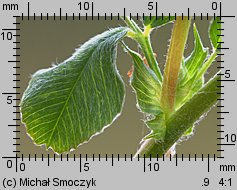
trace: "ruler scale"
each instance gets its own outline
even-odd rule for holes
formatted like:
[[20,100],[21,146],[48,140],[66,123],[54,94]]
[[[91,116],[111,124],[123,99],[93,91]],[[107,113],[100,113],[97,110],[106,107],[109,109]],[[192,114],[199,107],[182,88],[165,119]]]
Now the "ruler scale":
[[[49,2],[45,1],[39,2],[33,0],[23,2],[13,1],[9,2],[5,1],[0,3],[1,15],[1,52],[2,58],[1,81],[1,113],[3,122],[1,136],[1,189],[61,189],[75,189],[79,188],[104,189],[111,188],[115,189],[128,188],[134,189],[159,188],[208,189],[236,189],[236,144],[235,109],[237,91],[235,78],[237,70],[234,61],[234,56],[236,36],[236,22],[235,11],[230,2],[218,1],[193,3],[184,0],[179,3],[164,1],[147,1],[134,3],[123,1],[117,2],[105,1],[77,1],[59,2],[55,1]],[[191,18],[194,20],[209,21],[213,18],[219,18],[222,25],[220,29],[222,39],[218,54],[221,58],[216,60],[216,68],[221,70],[221,95],[216,111],[216,151],[207,153],[185,153],[179,152],[173,157],[164,155],[154,158],[145,158],[145,155],[138,155],[138,158],[134,158],[134,153],[90,153],[86,154],[76,153],[62,154],[58,155],[51,152],[27,152],[25,146],[23,125],[20,120],[21,116],[19,104],[23,90],[21,84],[25,76],[22,70],[26,68],[23,60],[29,55],[22,53],[27,36],[23,32],[27,22],[40,22],[45,23],[54,21],[61,23],[74,21],[76,25],[82,22],[99,22],[120,21],[127,16],[136,20],[144,19],[145,16],[159,16],[163,17],[172,15]]]

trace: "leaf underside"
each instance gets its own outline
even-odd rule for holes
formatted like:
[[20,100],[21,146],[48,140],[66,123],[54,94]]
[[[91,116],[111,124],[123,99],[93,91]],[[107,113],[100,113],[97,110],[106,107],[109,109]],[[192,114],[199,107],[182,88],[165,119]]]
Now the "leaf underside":
[[80,144],[89,140],[92,136],[101,131],[106,126],[112,123],[121,111],[124,98],[124,85],[118,72],[115,63],[117,42],[126,35],[128,28],[119,27],[108,31],[96,36],[77,49],[73,56],[55,67],[38,71],[33,76],[23,96],[21,104],[22,121],[25,123],[27,132],[37,145],[46,145],[47,148],[52,148],[55,152],[60,153],[67,152],[75,148]]
[[158,79],[152,70],[146,65],[144,63],[140,56],[134,52],[130,50],[129,52],[133,59],[134,65],[133,76],[132,74],[131,80],[131,84],[134,89],[136,92],[137,101],[140,108],[143,112],[156,115],[156,114],[160,113],[161,110],[159,106],[159,100],[161,85]]
[[162,141],[165,135],[166,126],[165,125],[165,116],[160,106],[160,99],[159,99],[161,91],[161,85],[158,79],[154,73],[143,61],[139,55],[135,52],[126,47],[126,49],[132,57],[134,65],[133,74],[131,78],[131,85],[135,91],[136,93],[136,97],[138,104],[139,107],[141,111],[147,114],[150,114],[153,118],[149,120],[146,121],[146,125],[151,129],[151,133],[143,139],[154,138]]

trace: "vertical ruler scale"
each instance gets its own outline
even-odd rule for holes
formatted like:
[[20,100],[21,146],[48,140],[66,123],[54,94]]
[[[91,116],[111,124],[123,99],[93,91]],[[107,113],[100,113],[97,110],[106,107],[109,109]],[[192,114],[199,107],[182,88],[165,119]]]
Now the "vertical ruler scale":
[[15,45],[14,49],[16,53],[15,54],[16,65],[12,68],[15,70],[14,77],[15,75],[15,79],[13,79],[13,81],[15,84],[14,88],[16,92],[16,97],[14,98],[15,104],[13,107],[15,108],[14,112],[13,112],[15,115],[13,119],[14,122],[15,120],[16,126],[15,132],[16,134],[14,138],[15,138],[15,142],[13,145],[16,147],[14,151],[12,151],[16,153],[16,155],[20,153],[18,146],[20,146],[20,138],[18,134],[19,134],[21,129],[20,116],[20,107],[19,105],[21,96],[20,89],[20,84],[19,84],[21,77],[20,67],[21,63],[20,58],[20,22],[17,21],[17,16],[16,18],[16,22],[12,24],[15,24],[15,27],[17,30],[15,37]]
[[[193,189],[219,189],[225,187],[229,189],[236,189],[236,151],[236,132],[234,116],[236,112],[233,105],[237,94],[235,77],[237,69],[233,62],[234,52],[236,48],[233,42],[235,41],[236,21],[235,15],[227,15],[235,13],[230,3],[221,1],[191,3],[184,0],[180,2],[154,1],[130,3],[125,1],[113,2],[104,0],[100,2],[94,1],[63,2],[53,1],[2,2],[0,6],[1,10],[1,52],[2,57],[1,81],[1,117],[3,121],[1,136],[1,169],[1,189],[31,189],[35,187],[39,189],[59,189],[92,188],[103,189],[111,188],[115,189],[128,188],[144,189],[161,187],[190,189],[191,184]],[[222,39],[218,48],[220,57],[216,61],[216,70],[221,70],[221,85],[217,87],[221,89],[219,103],[216,109],[216,133],[214,141],[217,149],[212,152],[196,153],[179,152],[173,156],[164,156],[154,158],[143,155],[133,158],[135,152],[123,153],[111,152],[87,153],[75,152],[67,154],[56,154],[51,150],[45,152],[45,147],[36,147],[35,151],[29,151],[34,145],[27,145],[31,140],[26,134],[24,126],[21,122],[20,102],[25,86],[22,88],[23,81],[29,81],[30,75],[36,71],[25,72],[31,66],[26,64],[35,64],[40,59],[49,55],[47,51],[38,52],[38,57],[34,58],[36,62],[28,62],[33,49],[37,49],[41,44],[35,39],[40,37],[43,45],[44,39],[43,34],[49,35],[47,47],[53,41],[57,43],[55,36],[60,35],[60,26],[51,33],[43,30],[43,24],[49,24],[48,28],[56,23],[64,24],[76,30],[75,26],[84,22],[88,26],[100,27],[105,22],[111,22],[113,27],[115,20],[122,24],[121,20],[127,16],[139,20],[144,20],[146,16],[152,16],[165,18],[165,16],[172,17],[185,16],[196,21],[209,21],[213,18],[220,18],[221,28],[217,28]],[[68,42],[73,43],[72,47],[76,47],[74,40],[70,41],[70,35],[74,35],[72,30],[70,34],[66,36]],[[68,51],[64,58],[59,57],[60,62],[72,53]],[[37,64],[37,70],[46,68]],[[38,26],[39,33],[33,33]],[[95,34],[88,32],[88,38]],[[167,181],[172,177],[173,184]],[[51,57],[46,62],[52,62]],[[126,137],[122,136],[121,141]],[[107,144],[112,143],[107,140]],[[27,42],[28,38],[32,41]],[[128,142],[126,146],[130,146]]]
[[[220,158],[224,158],[223,154],[222,154],[224,150],[222,150],[222,148],[220,144],[222,137],[222,124],[221,120],[218,120],[217,129],[218,127],[217,132],[217,133],[221,135],[218,135],[217,139],[217,143],[218,149],[217,151],[221,153],[221,156],[217,157]],[[222,5],[220,1],[220,7],[219,11],[220,21],[219,21],[221,25],[222,27],[224,23],[222,20]],[[223,57],[222,58],[221,56],[223,56],[224,55],[220,55],[220,57],[221,57],[221,60],[217,60],[218,63],[220,63],[220,67],[222,62]],[[223,103],[221,102],[222,100],[221,98],[220,102],[221,105],[218,105],[218,107],[220,107],[221,110],[224,106],[222,105]],[[219,37],[223,37],[225,35],[221,34],[220,34],[221,36]],[[221,28],[218,28],[218,30],[222,31]],[[220,93],[223,94],[223,90],[220,90],[222,91]],[[219,88],[223,89],[222,88],[222,85]],[[220,117],[221,115],[220,113],[216,113],[219,114]],[[211,7],[214,8],[216,7]],[[220,51],[221,53],[221,50]],[[217,67],[218,69],[218,66]],[[222,76],[222,73],[221,74]]]

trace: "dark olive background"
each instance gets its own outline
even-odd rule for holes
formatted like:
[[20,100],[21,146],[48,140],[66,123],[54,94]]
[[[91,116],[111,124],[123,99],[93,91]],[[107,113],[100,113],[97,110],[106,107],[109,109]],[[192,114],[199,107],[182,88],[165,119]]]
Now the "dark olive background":
[[[48,21],[44,16],[42,22],[38,16],[34,22],[31,16],[29,22],[26,17],[23,21],[19,19],[20,25],[20,45],[21,49],[19,51],[21,63],[21,67],[20,71],[21,75],[19,84],[21,88],[19,92],[23,93],[27,86],[31,76],[35,72],[40,69],[47,68],[54,64],[59,63],[71,56],[75,49],[94,36],[110,28],[124,25],[123,21],[113,20],[104,20],[102,16],[99,21],[94,19],[93,22],[90,18],[86,21],[83,17],[80,21],[70,17],[54,20],[51,16]],[[94,137],[87,143],[80,146],[70,154],[87,154],[90,156],[93,154],[102,156],[114,154],[114,155],[121,154],[121,158],[125,154],[134,154],[139,147],[140,140],[149,132],[143,121],[144,117],[142,113],[137,109],[136,105],[135,94],[129,84],[127,74],[132,64],[131,58],[119,46],[117,56],[117,64],[120,75],[121,74],[126,86],[126,97],[124,107],[121,115],[110,127],[105,129],[104,132]],[[193,157],[195,153],[199,157],[203,154],[213,156],[213,154],[218,154],[217,149],[217,113],[218,109],[214,108],[208,114],[202,122],[201,120],[195,130],[195,134],[189,139],[180,143],[177,147],[177,151],[178,155],[183,154],[186,158],[189,153]],[[157,56],[158,61],[162,68],[165,62],[167,50],[171,33],[172,23],[161,28],[157,29],[152,32],[152,45]],[[34,154],[40,155],[43,154],[53,154],[52,150],[46,150],[44,146],[38,146],[34,145],[31,139],[26,133],[25,127],[22,123],[19,143],[22,145],[17,148],[25,155]],[[196,21],[197,27],[204,43],[204,47],[210,47],[208,35],[208,26],[210,21],[204,20],[200,21]],[[191,28],[185,52],[186,55],[192,51],[193,45],[193,34]],[[133,49],[137,50],[137,44],[131,40],[125,40]],[[217,70],[214,65],[206,76],[209,77]]]

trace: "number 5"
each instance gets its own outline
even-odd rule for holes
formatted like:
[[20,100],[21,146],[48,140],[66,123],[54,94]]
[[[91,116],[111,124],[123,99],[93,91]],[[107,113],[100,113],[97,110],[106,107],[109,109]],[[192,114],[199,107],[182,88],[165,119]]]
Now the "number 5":
[[148,2],[148,10],[153,10],[153,2]]
[[7,99],[7,104],[12,104],[12,100],[13,102],[12,98],[11,100],[12,96],[8,96]]

